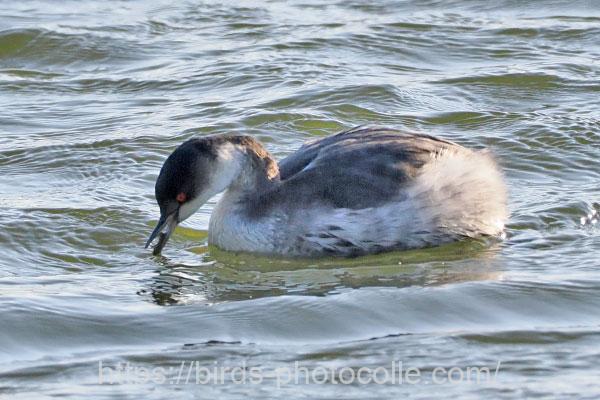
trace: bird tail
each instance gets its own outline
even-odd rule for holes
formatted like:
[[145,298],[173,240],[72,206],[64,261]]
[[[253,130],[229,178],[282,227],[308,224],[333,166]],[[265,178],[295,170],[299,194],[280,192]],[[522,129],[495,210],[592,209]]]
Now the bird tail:
[[432,226],[442,235],[461,236],[502,235],[508,215],[506,186],[503,175],[490,151],[480,151],[447,149],[433,156],[432,160],[424,166],[411,191],[411,195],[415,200],[413,204],[422,204],[419,211],[422,219]]

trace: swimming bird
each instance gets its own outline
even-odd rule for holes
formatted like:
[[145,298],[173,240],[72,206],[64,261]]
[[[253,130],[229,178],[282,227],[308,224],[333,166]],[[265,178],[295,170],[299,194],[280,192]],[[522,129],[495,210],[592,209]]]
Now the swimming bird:
[[468,149],[455,143],[431,136],[378,127],[359,127],[306,143],[298,150],[278,163],[258,141],[249,136],[217,135],[194,138],[183,143],[167,158],[156,181],[155,194],[161,214],[157,225],[146,243],[146,248],[159,236],[153,253],[158,256],[178,224],[188,218],[214,195],[224,192],[212,213],[209,224],[209,243],[225,250],[252,252],[275,255],[308,257],[330,255],[355,256],[393,250],[434,246],[466,238],[501,235],[507,218],[506,189],[502,174],[489,151]]

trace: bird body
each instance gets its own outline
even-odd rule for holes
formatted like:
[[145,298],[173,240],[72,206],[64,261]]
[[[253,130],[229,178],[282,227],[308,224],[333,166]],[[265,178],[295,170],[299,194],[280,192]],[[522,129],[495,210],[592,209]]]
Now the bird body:
[[[507,216],[505,187],[502,176],[490,152],[470,150],[454,143],[426,135],[408,133],[386,128],[364,128],[360,127],[307,143],[278,164],[256,140],[246,136],[215,136],[193,139],[181,145],[166,161],[157,182],[156,192],[162,212],[177,213],[177,222],[186,218],[217,192],[225,191],[211,216],[209,227],[209,242],[225,250],[244,251],[291,256],[316,256],[331,255],[354,256],[398,249],[421,248],[455,241],[465,237],[496,236],[502,233]],[[186,202],[175,204],[171,201],[181,192]],[[155,250],[164,246],[161,239]]]

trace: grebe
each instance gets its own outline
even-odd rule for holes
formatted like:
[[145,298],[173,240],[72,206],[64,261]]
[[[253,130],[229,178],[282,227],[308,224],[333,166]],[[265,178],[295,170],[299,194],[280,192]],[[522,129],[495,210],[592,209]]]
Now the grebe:
[[209,243],[225,250],[255,252],[288,256],[316,256],[329,255],[354,256],[399,249],[419,248],[438,245],[468,237],[497,236],[502,234],[507,217],[506,190],[502,175],[489,152],[471,150],[449,141],[422,134],[405,133],[394,129],[360,127],[307,143],[278,164],[259,142],[249,136],[217,135],[190,139],[179,146],[166,160],[156,181],[155,192],[161,215],[157,225],[146,243],[146,248],[159,235],[153,254],[159,255],[177,225],[189,217],[214,195],[225,192],[212,213],[209,224]]

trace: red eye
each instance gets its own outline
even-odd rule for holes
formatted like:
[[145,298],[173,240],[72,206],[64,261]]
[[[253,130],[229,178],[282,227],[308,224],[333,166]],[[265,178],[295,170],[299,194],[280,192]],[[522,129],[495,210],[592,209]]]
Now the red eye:
[[184,192],[180,192],[176,197],[176,200],[180,203],[184,203],[186,201],[187,197],[185,193]]

